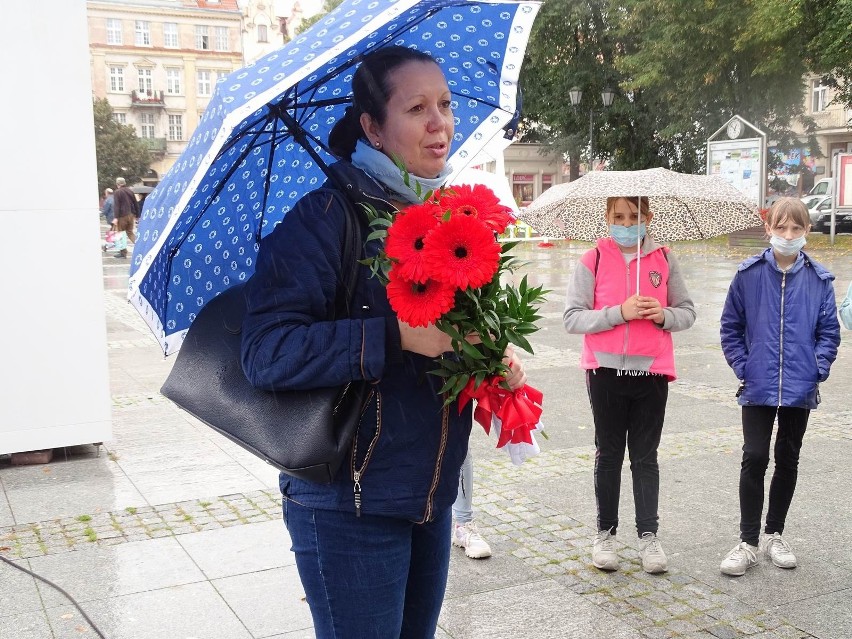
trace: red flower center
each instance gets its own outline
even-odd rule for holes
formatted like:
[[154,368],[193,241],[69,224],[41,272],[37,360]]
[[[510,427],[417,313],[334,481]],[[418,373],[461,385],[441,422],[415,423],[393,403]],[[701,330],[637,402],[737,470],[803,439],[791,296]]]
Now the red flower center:
[[420,249],[421,251],[424,246],[424,242],[423,237],[417,237],[414,243],[414,248],[419,251]]
[[454,252],[454,253],[456,257],[461,259],[466,258],[468,253],[466,247],[462,246],[457,246]]

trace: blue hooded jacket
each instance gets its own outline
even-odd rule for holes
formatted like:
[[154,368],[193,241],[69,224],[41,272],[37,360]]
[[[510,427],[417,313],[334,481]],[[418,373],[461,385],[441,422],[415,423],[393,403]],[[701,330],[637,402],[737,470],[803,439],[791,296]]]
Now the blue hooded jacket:
[[[402,518],[417,522],[431,520],[436,510],[449,508],[456,497],[460,467],[465,458],[472,421],[470,406],[460,413],[455,403],[443,409],[443,397],[438,394],[443,379],[427,373],[437,367],[432,358],[401,350],[397,317],[389,304],[385,287],[362,264],[348,319],[331,321],[342,270],[356,265],[340,264],[344,227],[343,208],[325,189],[306,194],[261,243],[255,273],[247,284],[248,313],[243,325],[243,370],[256,387],[290,390],[341,385],[352,380],[368,379],[375,385],[355,437],[353,451],[331,484],[319,484],[281,475],[280,484],[283,496],[311,508],[355,512],[353,471],[360,471],[362,513]],[[367,201],[380,210],[392,208],[382,188],[362,171],[343,161],[330,167],[358,202]],[[366,255],[376,255],[381,245],[376,240],[366,243]],[[361,215],[362,237],[368,236],[365,216]]]
[[721,344],[727,362],[744,385],[738,399],[740,405],[780,406],[815,409],[819,401],[818,384],[828,378],[831,365],[836,357],[840,340],[835,298],[832,282],[835,277],[821,265],[802,252],[788,271],[784,272],[777,265],[773,249],[769,248],[762,253],[745,260],[740,266],[730,286],[721,319]]

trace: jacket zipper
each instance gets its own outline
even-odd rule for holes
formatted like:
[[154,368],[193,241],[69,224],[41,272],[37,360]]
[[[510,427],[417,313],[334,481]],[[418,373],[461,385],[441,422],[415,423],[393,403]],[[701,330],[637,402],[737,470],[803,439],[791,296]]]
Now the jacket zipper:
[[[362,491],[360,481],[364,474],[371,458],[372,453],[380,434],[382,425],[381,420],[381,392],[377,391],[372,391],[366,402],[363,410],[359,419],[359,427],[353,440],[351,459],[351,464],[352,478],[354,483],[353,488],[356,517],[360,517],[361,513],[362,497]],[[376,430],[365,454],[364,460],[360,468],[356,468],[357,446],[358,436],[360,429],[360,421],[362,420],[373,394],[376,396]]]
[[431,520],[433,513],[433,498],[438,486],[445,451],[448,437],[448,426],[449,406],[442,407],[442,424],[441,439],[435,469],[431,486],[427,497],[426,508],[423,519],[416,523],[422,524]]
[[778,406],[781,406],[782,400],[783,368],[784,329],[785,309],[785,299],[786,277],[787,272],[785,270],[782,274],[781,293],[780,316],[780,338],[779,361],[779,374],[778,397]]

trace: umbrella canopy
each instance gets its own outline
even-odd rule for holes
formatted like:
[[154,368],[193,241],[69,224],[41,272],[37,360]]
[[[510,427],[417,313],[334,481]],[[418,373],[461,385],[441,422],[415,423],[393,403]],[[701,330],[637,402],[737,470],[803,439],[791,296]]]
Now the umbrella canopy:
[[487,143],[516,117],[518,75],[538,2],[454,0],[345,0],[338,8],[282,48],[221,80],[184,153],[145,202],[131,269],[128,297],[155,333],[166,355],[178,350],[187,329],[202,306],[214,296],[252,275],[259,242],[305,193],[323,185],[323,165],[335,161],[324,146],[329,132],[351,101],[351,80],[361,56],[386,45],[408,46],[430,53],[442,68],[454,99],[455,130],[449,162],[456,172],[461,171]]
[[598,171],[589,173],[575,181],[551,187],[520,213],[520,218],[543,236],[591,241],[609,235],[605,214],[607,197],[648,196],[649,207],[654,216],[649,229],[655,239],[661,241],[693,240],[704,239],[762,225],[762,221],[757,206],[742,193],[719,176],[693,175],[679,173],[662,168],[634,171]]

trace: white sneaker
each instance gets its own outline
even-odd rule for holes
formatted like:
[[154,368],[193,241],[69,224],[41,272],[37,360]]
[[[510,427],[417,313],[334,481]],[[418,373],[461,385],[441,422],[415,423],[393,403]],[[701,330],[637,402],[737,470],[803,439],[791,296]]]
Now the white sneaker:
[[492,553],[490,546],[480,535],[475,522],[471,521],[463,524],[458,524],[454,523],[453,527],[452,544],[465,549],[465,555],[470,558],[477,559],[490,557]]
[[761,546],[766,557],[771,560],[775,566],[787,569],[797,567],[797,560],[795,556],[792,552],[789,543],[782,538],[781,534],[776,532],[771,535],[766,534],[761,541]]
[[610,530],[603,530],[598,532],[593,543],[592,556],[592,562],[595,567],[602,570],[611,571],[615,571],[619,569],[619,563],[617,554],[615,551],[615,536],[610,533]]
[[640,541],[640,557],[642,561],[642,566],[644,571],[651,574],[655,574],[662,573],[667,571],[667,558],[657,537],[654,533],[647,532],[642,534]]
[[720,569],[723,574],[734,576],[740,576],[744,575],[747,569],[757,564],[757,554],[760,548],[750,545],[745,542],[741,542],[733,549],[728,553],[721,563]]

